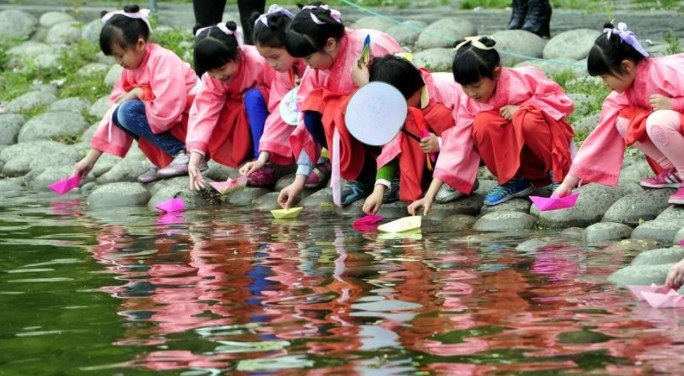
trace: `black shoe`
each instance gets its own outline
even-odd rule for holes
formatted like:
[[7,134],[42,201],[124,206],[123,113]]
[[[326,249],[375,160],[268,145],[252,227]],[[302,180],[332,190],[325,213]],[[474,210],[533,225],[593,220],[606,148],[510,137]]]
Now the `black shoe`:
[[528,6],[528,10],[524,25],[523,24],[522,29],[538,35],[543,38],[550,38],[550,22],[552,13],[552,9],[549,0],[529,0]]
[[507,29],[522,29],[528,10],[528,0],[512,0],[512,13],[511,18],[508,24]]

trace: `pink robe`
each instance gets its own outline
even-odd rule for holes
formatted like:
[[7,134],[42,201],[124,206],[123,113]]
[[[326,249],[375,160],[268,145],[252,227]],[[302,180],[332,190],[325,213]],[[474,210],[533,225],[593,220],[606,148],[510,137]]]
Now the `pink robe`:
[[486,111],[498,110],[507,105],[531,105],[541,110],[551,118],[558,121],[568,116],[573,110],[573,103],[560,86],[547,78],[539,69],[531,67],[525,67],[516,69],[502,68],[501,76],[497,84],[496,91],[486,103],[479,102],[463,94],[456,114],[456,126],[445,132],[443,136],[443,146],[435,168],[434,176],[438,178],[443,182],[464,193],[470,193],[478,172],[481,159],[472,137],[472,127],[476,116],[480,113]]
[[[371,40],[370,52],[372,57],[381,57],[388,54],[393,54],[401,51],[401,47],[393,38],[386,34],[378,31],[362,29],[347,29],[345,34],[340,41],[340,47],[333,66],[327,70],[310,69],[302,81],[298,95],[298,102],[302,104],[311,91],[321,88],[344,95],[349,95],[358,89],[351,77],[351,67],[356,61],[360,55],[366,36],[370,34]],[[296,160],[298,160],[301,151],[305,150],[312,161],[317,161],[320,155],[320,150],[306,128],[302,119],[290,138],[290,144]]]
[[[212,78],[206,72],[202,78],[203,86],[197,95],[190,112],[186,142],[188,151],[198,151],[206,155],[211,148],[215,151],[232,147],[248,150],[252,148],[247,120],[244,112],[243,95],[248,89],[257,88],[265,90],[267,94],[275,77],[275,72],[253,46],[242,46],[238,71],[229,83]],[[220,163],[234,167],[240,163],[242,152],[236,154],[231,150],[223,150],[223,158],[214,158]],[[221,125],[217,128],[221,114],[227,116],[232,115],[233,120],[237,122],[234,129],[223,129],[222,127],[231,125]],[[215,131],[220,129],[229,133],[221,135],[226,139],[218,140]],[[239,114],[227,113],[241,109]],[[231,108],[223,108],[230,105]]]
[[[121,157],[125,156],[130,148],[133,138],[125,132],[111,123],[112,114],[119,107],[114,101],[126,91],[136,87],[144,88],[141,100],[145,103],[146,116],[153,133],[157,134],[172,130],[182,124],[182,117],[186,109],[188,98],[197,82],[197,77],[192,68],[171,51],[153,43],[148,43],[146,49],[145,56],[139,67],[133,70],[124,69],[110,96],[110,108],[102,120],[91,141],[91,146],[95,149]],[[152,162],[162,167],[170,163],[172,155],[165,158],[157,154],[166,154],[141,137],[139,144],[141,148]]]
[[[281,118],[279,108],[282,98],[291,90],[295,87],[295,82],[293,82],[293,75],[289,72],[284,73],[276,72],[269,94],[268,108],[270,113],[265,124],[265,129],[259,144],[260,151],[268,151],[271,155],[269,159],[274,164],[286,165],[292,162],[292,148],[291,150],[289,139],[295,127],[284,122]],[[299,59],[294,67],[297,73],[297,77],[301,79],[303,77],[307,67],[303,59]]]
[[583,143],[574,160],[569,174],[582,180],[584,184],[592,182],[613,186],[617,184],[622,165],[626,145],[625,140],[620,134],[615,126],[620,110],[630,107],[637,107],[647,109],[651,109],[649,98],[651,94],[659,94],[672,98],[673,109],[677,111],[684,111],[684,78],[682,74],[684,70],[684,55],[674,55],[658,58],[648,58],[643,60],[638,64],[634,83],[628,90],[622,93],[613,92],[604,100],[598,126]]

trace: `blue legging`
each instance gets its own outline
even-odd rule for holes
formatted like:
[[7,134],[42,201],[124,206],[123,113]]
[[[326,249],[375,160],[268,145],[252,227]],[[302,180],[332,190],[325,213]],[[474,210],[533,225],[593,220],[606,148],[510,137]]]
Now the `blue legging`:
[[249,122],[254,154],[254,159],[257,159],[259,155],[259,143],[264,131],[266,120],[269,114],[266,101],[263,95],[259,89],[250,89],[245,93],[244,98],[245,109]]
[[137,140],[140,138],[146,139],[168,154],[173,157],[185,150],[185,146],[183,142],[174,137],[169,131],[157,134],[153,132],[146,117],[145,106],[143,102],[138,100],[130,100],[121,104],[114,112],[112,118],[113,124]]

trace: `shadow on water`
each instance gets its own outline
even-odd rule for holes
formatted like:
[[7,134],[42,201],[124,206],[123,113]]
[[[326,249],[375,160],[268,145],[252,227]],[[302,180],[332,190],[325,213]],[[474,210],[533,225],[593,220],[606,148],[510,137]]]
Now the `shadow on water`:
[[[489,374],[548,375],[571,374],[679,374],[684,367],[681,319],[679,310],[655,310],[634,302],[627,293],[603,282],[608,274],[629,261],[629,256],[584,246],[579,240],[561,238],[552,233],[499,234],[453,233],[442,231],[438,223],[427,222],[421,235],[393,236],[352,230],[351,219],[341,219],[332,214],[305,213],[294,221],[274,221],[267,213],[228,208],[159,215],[138,207],[92,211],[78,198],[25,193],[0,199],[0,368],[6,375],[119,374],[133,375],[162,374],[194,375],[235,374],[483,375]],[[515,251],[517,243],[537,235],[556,239],[540,251]]]

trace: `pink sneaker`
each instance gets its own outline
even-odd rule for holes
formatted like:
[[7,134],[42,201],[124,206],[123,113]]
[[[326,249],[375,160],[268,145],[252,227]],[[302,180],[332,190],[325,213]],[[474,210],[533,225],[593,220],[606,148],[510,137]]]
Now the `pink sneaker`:
[[253,187],[266,187],[275,185],[275,169],[270,166],[265,166],[260,169],[251,173],[248,177],[247,185]]
[[326,179],[330,177],[332,169],[330,160],[319,164],[314,168],[312,172],[307,178],[305,185],[306,188],[317,188],[326,181]]
[[668,202],[669,204],[678,205],[684,205],[684,187],[680,187],[677,192],[670,196]]
[[657,189],[666,188],[680,188],[681,186],[682,180],[677,172],[674,168],[669,168],[664,170],[657,176],[653,178],[649,178],[643,179],[640,183],[641,186],[645,188]]

